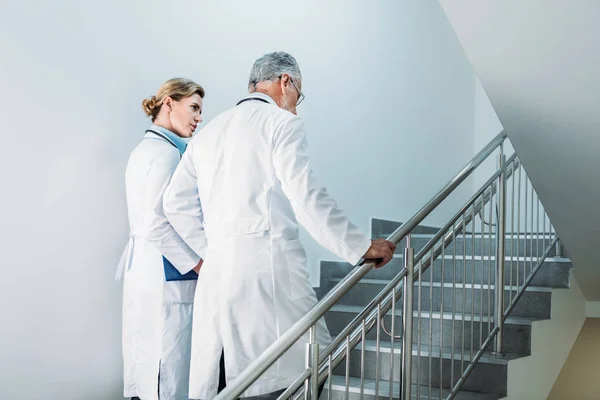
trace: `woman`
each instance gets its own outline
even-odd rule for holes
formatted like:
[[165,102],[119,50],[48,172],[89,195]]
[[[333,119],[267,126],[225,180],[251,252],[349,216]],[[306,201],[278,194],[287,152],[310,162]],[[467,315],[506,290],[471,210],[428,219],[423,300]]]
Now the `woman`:
[[186,147],[186,139],[190,138],[201,121],[202,105],[204,94],[203,88],[191,80],[176,78],[163,83],[156,95],[144,100],[142,106],[147,115],[151,117],[153,123],[146,131],[143,140],[131,153],[126,172],[126,190],[130,231],[130,239],[121,259],[117,273],[117,279],[124,275],[123,324],[124,397],[146,400],[188,400],[188,390],[193,300],[198,270],[202,263],[200,256],[183,241],[167,221],[162,208],[163,193]]

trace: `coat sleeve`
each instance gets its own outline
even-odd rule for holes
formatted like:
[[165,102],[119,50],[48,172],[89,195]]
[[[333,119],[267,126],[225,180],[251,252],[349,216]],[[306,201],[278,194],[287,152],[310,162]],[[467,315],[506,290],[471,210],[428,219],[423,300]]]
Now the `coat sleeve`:
[[175,157],[164,156],[154,160],[150,166],[148,173],[148,207],[152,208],[151,215],[151,219],[148,237],[149,241],[153,243],[165,258],[171,262],[180,273],[184,274],[192,270],[199,263],[200,258],[185,242],[178,234],[173,227],[168,221],[164,212],[163,205],[163,196],[172,175],[176,168],[179,161],[179,154]]
[[195,166],[193,160],[193,150],[188,145],[188,149],[184,154],[167,188],[163,197],[163,205],[166,217],[170,223],[187,244],[192,248],[194,252],[205,258],[207,243],[204,228],[204,219],[198,190]]
[[310,167],[305,128],[301,118],[294,117],[287,122],[280,125],[274,137],[273,154],[273,161],[276,174],[281,183],[282,189],[289,200],[299,221],[319,243],[333,253],[352,264],[357,264],[371,245],[371,241],[353,224],[346,217],[333,198],[327,193],[325,188],[317,185]]

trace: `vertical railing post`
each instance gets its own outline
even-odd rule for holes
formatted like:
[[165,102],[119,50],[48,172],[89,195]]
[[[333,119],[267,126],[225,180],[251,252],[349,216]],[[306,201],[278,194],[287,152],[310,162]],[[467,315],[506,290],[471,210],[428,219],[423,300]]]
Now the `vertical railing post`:
[[412,344],[413,322],[413,296],[414,274],[414,250],[411,246],[411,238],[409,233],[407,240],[407,244],[404,250],[404,267],[407,271],[407,275],[403,279],[403,303],[402,326],[403,330],[402,345],[401,396],[402,400],[411,400],[412,356]]
[[494,350],[494,355],[502,355],[503,328],[504,326],[504,298],[505,264],[506,211],[506,157],[503,153],[503,149],[501,146],[498,158],[498,167],[501,172],[498,181],[498,200],[497,205],[498,209],[496,229],[496,263],[495,286],[495,311],[494,316],[498,331],[495,341]]
[[317,399],[318,393],[318,387],[319,367],[318,363],[319,355],[319,345],[316,341],[316,324],[310,328],[309,335],[309,342],[306,346],[306,367],[311,370],[311,376],[305,381],[304,390],[304,400]]
[[557,240],[556,245],[555,257],[558,258],[562,258],[563,256],[563,252],[562,245],[560,240],[561,239]]

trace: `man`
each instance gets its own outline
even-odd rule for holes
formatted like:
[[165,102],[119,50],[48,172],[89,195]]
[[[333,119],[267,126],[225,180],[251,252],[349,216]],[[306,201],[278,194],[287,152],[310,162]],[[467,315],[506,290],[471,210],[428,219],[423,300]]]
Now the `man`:
[[[211,399],[217,394],[219,379],[219,360],[223,351],[226,380],[231,382],[254,360],[315,305],[317,300],[308,278],[305,252],[298,238],[298,220],[320,244],[353,265],[363,259],[377,259],[380,267],[391,260],[396,246],[382,239],[371,241],[350,222],[323,188],[315,184],[310,167],[303,121],[296,114],[296,107],[302,100],[302,77],[296,60],[290,54],[279,52],[264,55],[254,63],[249,80],[250,95],[239,102],[237,106],[217,116],[192,140],[164,196],[164,208],[168,219],[180,235],[198,254],[206,254],[200,273],[195,297],[190,382],[190,399]],[[309,337],[304,337],[267,371],[245,392],[243,396],[264,399],[276,398],[304,369],[305,344]],[[316,340],[323,345],[330,343],[330,336],[324,321],[319,321]],[[208,244],[205,252],[199,249],[205,236]]]

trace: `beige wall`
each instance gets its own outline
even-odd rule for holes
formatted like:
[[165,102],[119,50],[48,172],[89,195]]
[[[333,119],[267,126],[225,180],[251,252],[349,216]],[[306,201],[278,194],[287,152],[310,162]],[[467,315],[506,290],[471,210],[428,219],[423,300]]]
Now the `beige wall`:
[[556,381],[548,399],[555,400],[575,399],[580,400],[595,400],[600,398],[600,319],[596,318],[588,318],[585,322],[583,327]]

